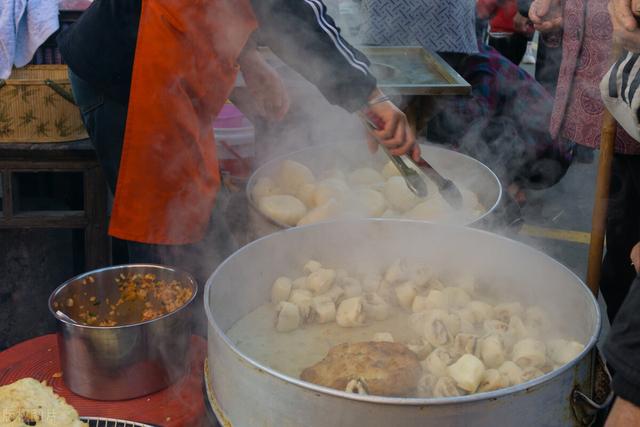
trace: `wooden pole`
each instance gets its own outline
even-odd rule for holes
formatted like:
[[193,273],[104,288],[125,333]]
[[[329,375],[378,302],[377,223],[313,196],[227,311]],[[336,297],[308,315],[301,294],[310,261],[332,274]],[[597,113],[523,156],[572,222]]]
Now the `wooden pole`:
[[[598,297],[606,227],[607,214],[612,165],[616,135],[617,123],[606,107],[602,121],[601,138],[599,161],[592,218],[592,226],[588,259],[587,276],[586,280],[587,285],[596,297]],[[614,44],[612,51],[613,61],[617,60],[623,50]]]
[[600,278],[607,218],[608,200],[610,186],[612,159],[613,161],[616,130],[616,122],[609,112],[605,111],[602,127],[601,136],[600,152],[592,219],[592,226],[589,250],[587,276],[586,282],[593,294],[597,297],[599,290],[599,284]]

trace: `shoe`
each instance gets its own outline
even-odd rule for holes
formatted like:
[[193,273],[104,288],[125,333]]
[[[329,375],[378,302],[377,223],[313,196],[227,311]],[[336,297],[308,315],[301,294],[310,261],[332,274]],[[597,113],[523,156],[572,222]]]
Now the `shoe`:
[[534,53],[533,44],[532,42],[528,42],[526,51],[521,62],[524,64],[535,64],[536,62],[536,58]]

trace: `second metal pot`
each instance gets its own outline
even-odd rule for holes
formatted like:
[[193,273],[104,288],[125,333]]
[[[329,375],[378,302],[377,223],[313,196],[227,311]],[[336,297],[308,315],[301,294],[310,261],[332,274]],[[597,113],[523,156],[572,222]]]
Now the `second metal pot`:
[[[49,298],[49,307],[52,313],[61,323],[58,341],[64,382],[71,391],[85,397],[98,400],[124,400],[146,395],[167,387],[184,375],[187,365],[192,326],[191,319],[191,307],[197,292],[197,284],[190,275],[170,268],[156,265],[137,264],[112,267],[93,271],[73,278],[57,288]],[[118,292],[115,279],[121,274],[152,273],[159,280],[177,280],[184,286],[190,287],[193,292],[191,299],[178,310],[149,321],[111,327],[88,326],[73,322],[57,314],[57,307],[64,306],[64,302],[73,295],[83,295],[83,288],[90,286],[98,293],[97,297],[103,300],[109,297],[115,302]],[[96,281],[90,285],[84,284],[90,276]]]

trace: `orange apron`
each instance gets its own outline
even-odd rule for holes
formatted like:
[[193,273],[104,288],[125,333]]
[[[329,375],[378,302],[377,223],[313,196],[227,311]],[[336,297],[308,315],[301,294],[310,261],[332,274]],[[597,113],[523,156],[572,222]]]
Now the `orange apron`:
[[256,26],[256,20],[248,0],[142,0],[142,6],[122,156],[109,232],[113,236],[126,240],[157,244],[184,244],[196,242],[204,237],[220,184],[213,129],[213,122],[233,88],[238,70],[237,58]]

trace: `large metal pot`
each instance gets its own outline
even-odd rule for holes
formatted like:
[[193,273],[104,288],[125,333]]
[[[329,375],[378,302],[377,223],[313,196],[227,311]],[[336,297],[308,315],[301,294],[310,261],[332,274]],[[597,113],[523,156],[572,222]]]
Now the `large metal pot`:
[[[49,298],[49,309],[60,322],[58,341],[64,382],[71,391],[82,396],[98,400],[123,400],[143,396],[165,388],[183,376],[187,367],[189,346],[191,335],[191,306],[196,296],[198,286],[190,275],[171,268],[156,265],[136,264],[111,267],[89,272],[69,280],[57,288]],[[63,312],[72,319],[76,319],[81,306],[91,307],[92,303],[89,298],[95,295],[99,301],[117,301],[120,296],[115,279],[121,274],[137,274],[155,274],[157,280],[171,281],[176,280],[192,289],[193,295],[185,305],[173,312],[152,320],[111,327],[88,326],[77,323],[57,314],[58,307],[64,307]],[[92,309],[98,312],[110,310],[106,303]],[[66,301],[70,298],[74,299],[73,307],[68,307]],[[96,281],[87,285],[89,277]]]
[[[364,425],[372,427],[405,426],[558,426],[579,425],[572,402],[578,389],[588,394],[591,384],[591,353],[600,330],[601,322],[597,303],[582,281],[566,268],[546,255],[526,245],[480,230],[410,221],[370,219],[319,224],[285,230],[260,239],[241,249],[219,266],[207,283],[205,291],[205,308],[209,323],[208,353],[209,359],[208,380],[212,390],[213,406],[224,420],[235,426],[347,426]],[[373,262],[383,266],[400,257],[412,257],[453,271],[472,272],[481,278],[490,279],[491,286],[520,300],[543,305],[557,322],[568,326],[574,338],[586,344],[585,350],[570,363],[531,382],[489,393],[442,399],[394,398],[355,395],[314,385],[282,374],[241,353],[224,333],[236,322],[269,299],[271,282],[281,275],[286,274],[310,258],[332,265],[353,265],[355,269]]]
[[[251,205],[250,216],[250,226],[256,239],[290,226],[272,220],[261,213],[252,195],[252,190],[259,178],[273,176],[277,170],[281,162],[286,159],[298,161],[311,169],[314,173],[319,174],[336,167],[346,171],[367,166],[372,166],[380,170],[389,159],[380,151],[372,156],[368,151],[364,143],[352,143],[343,144],[329,144],[304,149],[270,160],[257,169],[248,181],[246,188],[246,195]],[[466,155],[433,144],[421,144],[423,155],[443,176],[454,181],[458,185],[465,187],[477,194],[479,201],[484,206],[484,211],[470,222],[457,225],[469,225],[478,223],[485,219],[497,206],[501,198],[502,190],[500,182],[494,173],[482,163]]]

